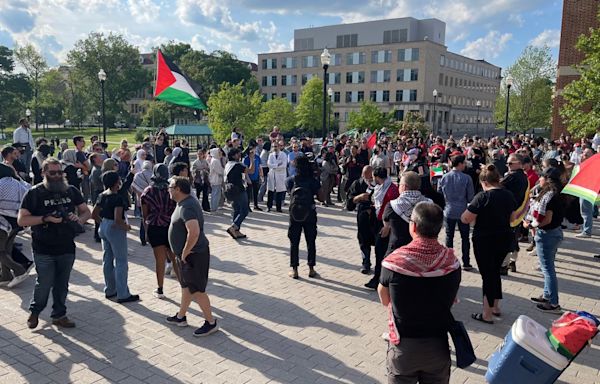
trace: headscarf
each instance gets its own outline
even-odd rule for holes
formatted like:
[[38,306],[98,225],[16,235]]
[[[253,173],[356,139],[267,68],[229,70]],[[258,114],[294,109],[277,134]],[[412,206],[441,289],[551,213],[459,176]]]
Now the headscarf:
[[169,171],[167,166],[163,163],[159,163],[154,166],[153,171],[153,175],[151,178],[151,183],[152,187],[159,189],[164,189],[168,188]]
[[174,147],[172,153],[171,163],[177,162],[179,157],[182,155],[182,151],[183,152],[181,147]]
[[50,146],[46,144],[41,144],[33,154],[33,156],[37,159],[38,163],[38,166],[41,168],[44,160],[48,157],[52,150]]
[[73,165],[77,162],[77,158],[76,153],[78,152],[74,149],[68,149],[63,152],[61,162],[63,166],[63,171],[67,166],[71,165]]
[[103,173],[109,171],[113,171],[117,167],[118,163],[114,158],[109,158],[104,160],[101,171]]
[[153,176],[152,167],[152,162],[148,161],[144,161],[142,167],[142,171],[135,174],[132,186],[135,191],[140,194],[150,185],[151,180]]
[[430,199],[422,195],[420,191],[416,190],[408,190],[401,193],[399,197],[391,201],[390,200],[390,205],[394,212],[403,219],[407,224],[410,220],[410,217],[415,206],[420,202],[432,202]]
[[220,152],[219,148],[211,148],[209,152],[211,157],[214,159],[216,159]]
[[381,208],[385,199],[386,194],[392,182],[391,178],[389,176],[384,180],[383,184],[377,184],[374,189],[373,198],[376,214],[378,215]]
[[141,157],[145,155],[147,155],[145,150],[141,149],[139,149],[136,153],[136,159],[134,163],[134,168],[138,173],[142,171],[143,169],[143,164],[145,160],[144,161]]

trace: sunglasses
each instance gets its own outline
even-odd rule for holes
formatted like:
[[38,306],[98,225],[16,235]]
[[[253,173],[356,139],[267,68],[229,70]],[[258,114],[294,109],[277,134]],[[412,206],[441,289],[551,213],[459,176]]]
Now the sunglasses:
[[50,176],[54,176],[63,175],[63,171],[61,170],[57,171],[47,171],[47,174]]

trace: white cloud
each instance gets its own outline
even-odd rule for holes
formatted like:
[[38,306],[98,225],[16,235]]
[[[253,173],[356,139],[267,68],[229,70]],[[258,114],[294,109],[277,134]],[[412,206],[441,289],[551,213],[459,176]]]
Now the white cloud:
[[127,0],[129,10],[136,22],[141,23],[148,23],[152,22],[158,18],[160,11],[160,6],[155,3],[151,0]]
[[520,27],[523,27],[525,23],[525,21],[522,15],[520,14],[510,14],[508,18],[509,21],[514,23]]
[[542,32],[529,42],[529,44],[538,47],[542,47],[547,46],[551,48],[555,48],[559,47],[560,43],[560,30],[547,29]]
[[512,38],[512,33],[506,33],[502,34],[499,32],[494,30],[491,31],[485,36],[472,41],[467,42],[465,46],[460,53],[465,56],[475,59],[484,59],[488,60],[497,58],[501,52],[505,49],[507,44]]

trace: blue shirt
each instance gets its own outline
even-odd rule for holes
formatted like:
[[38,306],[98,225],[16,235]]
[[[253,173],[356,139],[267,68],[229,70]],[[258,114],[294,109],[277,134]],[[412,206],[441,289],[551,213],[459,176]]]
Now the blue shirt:
[[439,183],[438,189],[443,194],[445,201],[444,216],[450,219],[460,219],[461,215],[466,209],[469,202],[473,199],[474,193],[473,183],[471,177],[462,172],[453,169],[448,173],[443,176]]
[[[250,174],[249,175],[250,180],[253,181],[258,181],[260,177],[260,173],[261,161],[260,157],[256,153],[254,156],[254,173]],[[249,170],[250,166],[250,157],[246,156],[243,161],[243,163]]]
[[288,155],[287,154],[288,158],[289,176],[295,176],[296,174],[296,168],[293,164],[293,162],[296,158],[304,155],[303,152],[297,151],[299,152],[294,152],[292,150]]

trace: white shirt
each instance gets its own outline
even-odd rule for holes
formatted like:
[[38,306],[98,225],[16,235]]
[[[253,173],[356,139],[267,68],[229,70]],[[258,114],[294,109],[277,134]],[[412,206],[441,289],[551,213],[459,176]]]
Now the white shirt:
[[28,143],[31,149],[34,149],[34,143],[32,135],[30,129],[24,128],[20,125],[13,133],[13,143]]
[[592,140],[592,148],[597,151],[600,147],[600,133],[597,132],[594,136]]

